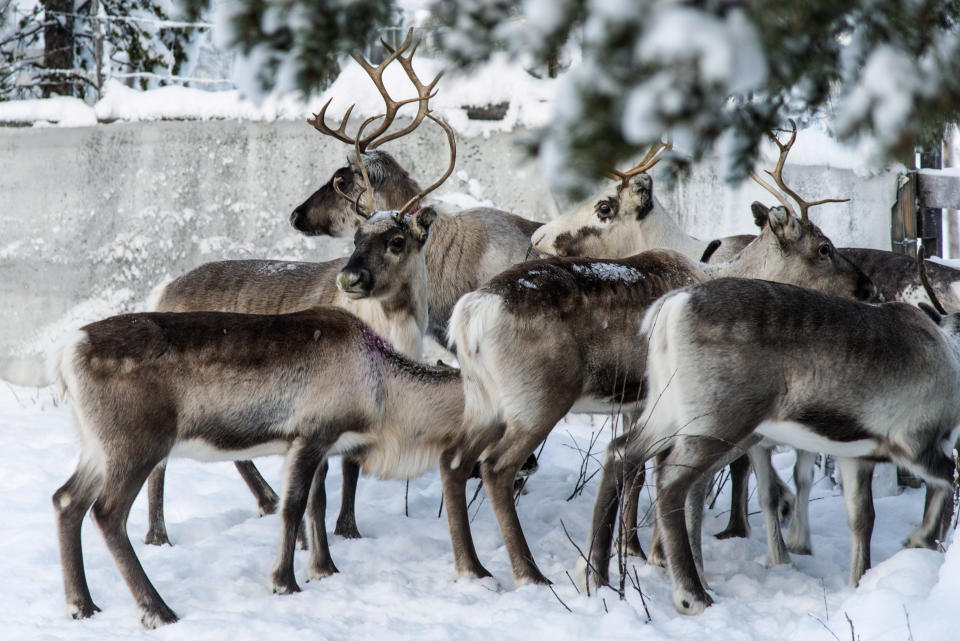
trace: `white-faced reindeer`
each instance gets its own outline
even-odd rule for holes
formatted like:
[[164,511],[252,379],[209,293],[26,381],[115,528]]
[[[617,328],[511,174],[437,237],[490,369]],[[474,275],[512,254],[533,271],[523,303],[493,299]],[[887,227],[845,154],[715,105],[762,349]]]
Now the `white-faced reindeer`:
[[589,569],[605,580],[614,518],[622,482],[652,456],[656,459],[658,497],[656,511],[673,583],[673,603],[680,613],[697,614],[713,602],[703,585],[688,535],[688,518],[702,511],[684,509],[690,491],[708,469],[755,433],[805,449],[831,453],[840,457],[849,522],[855,536],[850,581],[855,584],[869,565],[869,543],[874,517],[870,488],[872,461],[889,460],[910,469],[935,489],[925,518],[938,525],[949,510],[954,468],[952,452],[960,435],[960,317],[895,302],[873,306],[791,286],[753,280],[725,279],[670,293],[659,300],[645,315],[642,330],[648,341],[646,368],[649,400],[637,429],[610,443],[594,510]]
[[324,577],[336,570],[329,556],[324,526],[326,457],[336,454],[350,455],[369,473],[385,478],[412,478],[424,472],[462,439],[463,387],[457,370],[425,366],[395,351],[382,337],[350,313],[334,307],[317,307],[292,314],[265,315],[212,312],[127,314],[87,325],[61,344],[53,360],[54,375],[70,398],[81,447],[77,470],[53,496],[67,605],[73,618],[90,617],[97,611],[86,582],[81,546],[81,523],[90,508],[122,575],[137,602],[141,623],[149,628],[178,620],[145,575],[126,533],[126,522],[131,504],[150,472],[169,456],[188,456],[205,460],[235,460],[270,454],[285,454],[279,552],[269,578],[272,591],[283,594],[299,591],[293,565],[296,532],[306,509],[311,552],[307,573],[310,578]]
[[[530,237],[542,224],[501,210],[483,207],[465,210],[453,216],[439,212],[431,232],[431,239],[425,251],[427,269],[430,333],[442,344],[446,344],[446,325],[453,307],[459,297],[476,288],[509,266],[536,256],[530,245]],[[350,114],[349,109],[336,130],[326,125],[326,105],[309,123],[322,133],[359,148],[362,165],[356,156],[348,156],[348,164],[335,171],[332,177],[290,215],[291,224],[304,234],[352,237],[366,217],[349,204],[367,188],[372,209],[389,210],[398,208],[422,190],[417,183],[390,154],[376,147],[396,138],[396,134],[378,138],[371,136],[356,140],[344,133]],[[411,66],[416,44],[407,56],[399,55],[409,47],[413,30],[396,51],[383,44],[402,66],[422,97],[428,97],[440,76],[427,86],[419,82]],[[425,115],[423,101],[416,117],[402,132],[412,131]],[[356,61],[369,70],[370,64],[354,55]]]
[[[684,233],[654,195],[651,180],[649,196],[622,189],[628,179],[651,169],[671,147],[667,144],[658,144],[651,148],[637,166],[625,172],[611,171],[609,177],[616,181],[616,185],[605,188],[567,213],[541,227],[533,236],[533,246],[541,255],[572,256],[588,256],[596,258],[622,258],[652,249],[672,249],[694,260],[701,260],[709,244]],[[719,248],[714,248],[714,262],[723,262],[733,257],[753,239],[752,234],[722,238]]]
[[[717,277],[736,274],[793,282],[857,298],[872,299],[877,291],[860,270],[834,252],[831,242],[814,225],[797,219],[781,206],[769,210],[770,222],[758,237],[731,261],[713,266],[699,264],[676,252],[662,250],[646,252],[621,260],[602,260],[554,258],[520,264],[494,278],[482,288],[459,299],[448,328],[461,365],[465,392],[464,428],[467,445],[462,461],[480,455],[483,480],[506,543],[516,583],[547,583],[535,563],[524,538],[514,506],[511,483],[517,468],[569,410],[620,412],[638,408],[643,398],[643,361],[635,356],[643,353],[646,344],[638,335],[643,312],[661,295],[673,289]],[[453,498],[462,502],[462,483],[457,489],[444,487],[452,538],[457,541],[458,532],[470,532],[464,505],[455,510]],[[624,178],[621,191],[649,195],[650,176],[642,174]],[[482,576],[487,572],[478,564],[457,565],[459,574]]]
[[[429,193],[438,187],[453,171],[456,152],[454,135],[449,125],[430,114],[426,115],[444,128],[450,148],[450,162],[443,176],[435,183],[415,194],[397,211],[366,214],[355,236],[355,249],[350,258],[317,263],[258,260],[224,261],[205,264],[171,282],[162,292],[154,309],[167,312],[218,311],[264,314],[288,313],[320,305],[337,305],[357,315],[408,357],[419,359],[428,321],[427,276],[424,251],[430,229],[438,213],[431,207],[425,207],[408,214]],[[350,538],[359,538],[354,507],[359,470],[347,455],[343,460],[343,493],[335,533]],[[163,515],[163,489],[165,465],[161,464],[151,476],[149,485],[150,525],[146,538],[147,543],[158,544],[169,543]],[[276,510],[277,496],[250,461],[238,461],[237,467],[265,514]],[[367,119],[358,132],[357,141],[364,128],[378,117]],[[360,211],[359,197],[351,205]],[[379,76],[389,59],[377,69]],[[384,93],[385,102],[396,104]]]

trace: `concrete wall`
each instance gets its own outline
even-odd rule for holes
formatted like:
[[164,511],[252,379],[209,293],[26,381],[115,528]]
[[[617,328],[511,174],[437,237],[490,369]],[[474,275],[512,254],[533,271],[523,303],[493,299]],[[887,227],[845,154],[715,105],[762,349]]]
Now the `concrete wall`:
[[[88,128],[0,129],[0,301],[0,378],[22,384],[43,384],[43,354],[64,332],[113,313],[140,309],[153,286],[210,260],[257,257],[324,260],[350,252],[350,241],[302,237],[288,225],[288,213],[344,163],[346,147],[297,122],[260,123],[217,121],[111,124]],[[495,134],[488,137],[459,140],[457,171],[438,193],[469,194],[533,219],[548,220],[557,215],[558,206],[531,162],[512,144],[517,134]],[[894,199],[894,179],[888,175],[864,181],[847,173],[799,166],[793,179],[799,191],[813,198],[840,194],[853,197],[857,206],[831,206],[816,218],[839,245],[889,247],[889,209]],[[732,192],[716,178],[712,162],[697,167],[690,180],[657,194],[687,230],[704,238],[751,231],[750,200],[771,198],[753,185]],[[411,137],[389,149],[424,184],[443,171],[448,156],[439,131],[424,126]]]

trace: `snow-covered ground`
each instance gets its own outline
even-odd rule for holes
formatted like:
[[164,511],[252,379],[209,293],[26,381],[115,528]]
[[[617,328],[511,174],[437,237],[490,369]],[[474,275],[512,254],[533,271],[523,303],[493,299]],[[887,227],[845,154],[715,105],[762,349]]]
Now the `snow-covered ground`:
[[[673,610],[666,571],[634,563],[651,617],[649,623],[639,593],[628,587],[625,603],[608,589],[591,598],[577,592],[564,573],[575,564],[577,553],[563,532],[562,521],[578,544],[584,542],[597,479],[579,497],[567,503],[582,462],[576,447],[586,448],[594,431],[603,433],[594,451],[601,451],[609,431],[600,419],[574,415],[559,424],[546,443],[539,472],[532,478],[518,508],[533,553],[557,592],[537,585],[514,589],[505,550],[494,518],[482,493],[474,505],[473,532],[480,556],[496,580],[455,582],[445,517],[437,519],[441,491],[436,472],[411,482],[408,517],[404,516],[404,483],[362,479],[357,508],[362,540],[331,539],[331,550],[341,573],[321,581],[305,582],[306,552],[298,551],[296,565],[303,592],[285,598],[271,594],[266,581],[278,543],[278,516],[258,517],[255,504],[231,464],[204,464],[177,459],[168,466],[166,513],[173,548],[145,546],[146,504],[142,495],[132,509],[128,531],[149,577],[182,621],[150,633],[140,628],[135,605],[91,519],[85,519],[83,535],[86,570],[93,597],[103,611],[88,621],[70,621],[64,605],[51,495],[73,471],[77,450],[70,412],[50,391],[0,385],[0,515],[0,639],[244,639],[303,638],[332,639],[610,639],[823,640],[855,637],[864,640],[956,640],[960,623],[960,545],[945,552],[900,549],[900,542],[920,520],[923,492],[914,489],[876,502],[877,519],[872,548],[874,564],[857,590],[846,586],[850,545],[841,496],[823,479],[816,484],[811,509],[815,557],[794,557],[793,565],[766,569],[761,516],[752,516],[753,532],[749,540],[705,540],[706,572],[717,604],[698,617],[682,617]],[[723,495],[704,520],[708,534],[724,527],[728,497]],[[331,467],[328,529],[332,530],[340,483],[338,464]],[[280,458],[260,459],[263,474],[276,486],[280,473]],[[774,461],[786,479],[793,455],[779,453]],[[644,495],[641,512],[650,507],[650,495]],[[650,527],[644,527],[640,539],[648,540]]]

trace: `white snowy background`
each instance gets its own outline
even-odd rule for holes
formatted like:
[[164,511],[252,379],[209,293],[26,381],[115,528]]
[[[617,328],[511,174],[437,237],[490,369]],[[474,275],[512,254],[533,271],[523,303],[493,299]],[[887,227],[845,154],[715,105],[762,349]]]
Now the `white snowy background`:
[[[483,491],[472,506],[474,538],[481,558],[495,580],[455,580],[445,515],[438,519],[440,480],[435,472],[411,482],[408,518],[404,516],[404,483],[362,479],[357,505],[361,541],[331,537],[331,551],[341,573],[321,581],[305,582],[305,552],[298,551],[296,565],[303,593],[283,598],[270,593],[267,578],[278,545],[279,517],[260,515],[232,465],[175,460],[168,466],[166,515],[173,547],[154,548],[141,543],[146,530],[146,503],[142,495],[131,511],[128,532],[149,577],[182,621],[149,633],[141,628],[134,603],[90,518],[83,528],[85,565],[94,601],[104,610],[88,621],[70,621],[64,604],[51,495],[72,472],[78,451],[69,409],[48,390],[0,385],[0,639],[248,639],[281,638],[354,639],[634,639],[801,640],[838,639],[936,641],[960,638],[960,549],[945,542],[946,551],[902,550],[900,544],[921,519],[922,489],[876,500],[877,519],[872,548],[874,566],[855,589],[847,585],[850,539],[840,490],[819,475],[811,505],[814,557],[794,556],[792,565],[766,569],[762,518],[754,514],[750,539],[717,541],[711,535],[726,525],[727,489],[705,519],[705,569],[716,604],[699,617],[683,617],[673,610],[667,572],[632,559],[644,598],[628,585],[625,602],[609,589],[589,597],[578,592],[566,575],[578,558],[560,523],[580,546],[585,540],[597,478],[577,498],[567,501],[579,475],[583,453],[595,432],[601,436],[592,451],[598,456],[610,435],[603,417],[571,416],[557,426],[545,445],[537,472],[517,507],[535,558],[555,586],[514,588],[505,549]],[[275,95],[254,104],[233,91],[209,92],[174,86],[140,93],[113,81],[96,105],[70,98],[0,103],[0,121],[75,128],[115,120],[199,119],[298,120],[307,117],[332,96],[331,114],[342,113],[350,101],[358,103],[354,118],[378,112],[382,102],[357,64],[349,61],[339,79],[322,95],[309,98]],[[517,65],[497,58],[469,75],[449,76],[433,105],[465,136],[496,130],[542,126],[550,120],[559,82],[535,79]],[[817,128],[802,135],[790,162],[870,170],[865,153],[839,146]],[[502,122],[468,121],[463,106],[510,102]],[[709,71],[727,77],[750,60],[723,48],[730,55],[702,58]],[[876,60],[873,89],[894,97],[898,90],[882,60]],[[339,499],[339,467],[334,463],[329,479],[328,524],[333,522]],[[280,458],[257,462],[275,488],[280,482]],[[406,80],[398,68],[387,72],[387,86],[402,96]],[[774,459],[783,477],[789,478],[793,455],[784,451]],[[416,61],[422,77],[431,77],[441,66],[428,58]],[[648,512],[653,497],[645,493],[640,513]],[[712,41],[704,35],[697,49],[708,52]],[[646,545],[650,520],[640,531]],[[643,114],[639,96],[633,114]]]
[[[579,546],[585,542],[597,476],[580,496],[568,502],[592,435],[600,435],[592,453],[600,454],[611,431],[603,417],[571,416],[557,425],[543,449],[539,467],[517,509],[535,557],[557,592],[542,586],[513,587],[506,551],[483,491],[471,508],[473,533],[480,557],[495,579],[455,581],[445,514],[437,518],[442,490],[436,471],[410,483],[409,517],[404,517],[404,483],[362,478],[356,507],[362,540],[347,540],[331,535],[339,501],[340,467],[334,460],[328,483],[328,519],[332,556],[341,573],[319,581],[305,582],[306,551],[298,551],[295,566],[303,592],[290,596],[272,595],[267,583],[279,540],[279,516],[261,516],[232,464],[174,460],[168,465],[166,512],[172,547],[145,546],[146,500],[141,495],[131,512],[127,531],[151,581],[182,620],[152,632],[141,629],[135,604],[91,519],[83,524],[84,559],[93,599],[104,610],[87,621],[71,621],[64,605],[51,496],[73,471],[77,450],[69,408],[56,400],[51,390],[0,385],[0,450],[4,455],[0,474],[0,582],[0,636],[5,639],[182,639],[243,641],[279,638],[354,639],[622,639],[823,640],[851,638],[851,624],[858,640],[956,640],[960,614],[960,546],[948,546],[947,551],[903,550],[899,544],[919,521],[923,503],[922,489],[876,500],[877,520],[872,544],[873,564],[856,590],[847,585],[850,540],[840,491],[818,474],[810,506],[814,556],[794,556],[792,565],[764,568],[765,546],[761,515],[753,514],[751,538],[720,541],[709,535],[725,527],[729,497],[726,489],[705,518],[705,568],[716,604],[698,617],[683,617],[673,609],[666,570],[632,559],[650,615],[649,621],[639,593],[628,585],[625,602],[608,588],[591,597],[578,593],[566,575],[579,558],[561,523]],[[281,458],[258,459],[265,477],[278,488]],[[789,478],[793,454],[781,453],[774,458],[782,477]],[[653,498],[646,491],[641,500],[641,514],[647,513]],[[639,533],[645,547],[651,530],[648,522]]]

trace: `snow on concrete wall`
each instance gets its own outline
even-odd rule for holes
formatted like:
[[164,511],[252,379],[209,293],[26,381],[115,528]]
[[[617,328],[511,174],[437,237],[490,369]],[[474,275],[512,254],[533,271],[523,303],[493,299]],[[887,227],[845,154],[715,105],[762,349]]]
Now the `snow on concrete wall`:
[[[78,128],[0,128],[0,290],[4,311],[0,319],[0,378],[21,384],[44,384],[43,354],[63,332],[111,314],[138,310],[156,285],[207,261],[246,258],[325,260],[349,254],[350,241],[304,237],[289,227],[288,214],[343,163],[348,149],[301,122],[244,122],[224,121],[119,123]],[[448,209],[488,203],[537,220],[549,220],[571,203],[553,198],[531,160],[513,143],[528,133],[519,129],[459,140],[457,171],[437,193]],[[840,245],[889,247],[889,210],[894,198],[894,180],[889,174],[870,179],[857,178],[849,171],[797,166],[797,189],[811,199],[841,195],[854,197],[854,205],[831,205],[813,216]],[[702,237],[751,232],[750,200],[772,200],[754,184],[732,192],[718,179],[712,162],[696,167],[690,179],[658,194],[686,230]],[[424,126],[404,141],[387,147],[425,185],[441,173],[449,156],[440,131]]]

